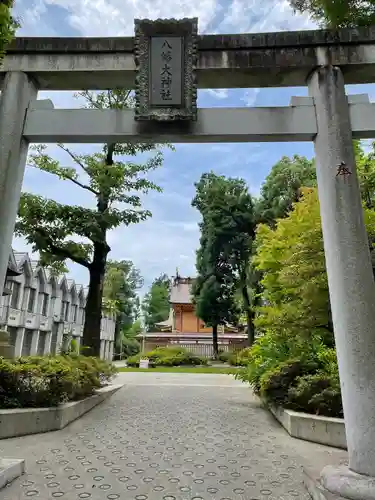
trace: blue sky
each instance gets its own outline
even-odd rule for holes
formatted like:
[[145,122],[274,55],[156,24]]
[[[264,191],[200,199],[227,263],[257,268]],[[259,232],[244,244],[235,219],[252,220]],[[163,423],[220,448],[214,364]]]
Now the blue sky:
[[[113,259],[131,259],[141,271],[147,288],[153,278],[163,272],[172,275],[177,267],[182,275],[194,275],[195,263],[195,250],[199,242],[198,214],[190,205],[194,192],[194,184],[205,171],[213,170],[219,174],[245,178],[252,193],[257,196],[262,183],[272,167],[283,155],[301,154],[310,157],[314,154],[312,144],[297,143],[235,144],[210,144],[176,145],[176,152],[166,152],[164,165],[152,177],[165,191],[161,194],[150,194],[145,200],[145,206],[153,212],[153,218],[136,226],[121,227],[110,233],[109,242],[112,249],[109,257]],[[133,36],[133,18],[184,17],[199,16],[199,33],[238,33],[314,29],[314,25],[306,16],[294,15],[285,0],[152,0],[16,0],[16,15],[21,18],[22,28],[18,31],[18,36]],[[199,107],[275,106],[288,104],[292,95],[307,95],[307,88],[225,90],[227,89],[199,91]],[[27,168],[24,183],[24,190],[46,196],[65,203],[90,205],[93,201],[89,195],[74,186],[31,168]],[[72,92],[40,92],[40,98],[51,98],[57,108],[81,107],[81,103],[74,98]],[[70,274],[79,283],[86,284],[88,277],[85,269],[69,262]],[[360,85],[348,87],[348,93],[369,93],[372,101],[375,96],[375,86]],[[74,145],[72,150],[84,153],[93,151],[101,146]],[[22,239],[16,239],[12,245],[18,250],[31,250]],[[50,151],[66,166],[71,164],[54,146]]]

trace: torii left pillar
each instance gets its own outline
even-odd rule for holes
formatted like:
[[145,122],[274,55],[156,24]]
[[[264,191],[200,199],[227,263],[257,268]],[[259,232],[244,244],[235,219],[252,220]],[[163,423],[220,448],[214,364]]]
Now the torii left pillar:
[[[36,100],[38,91],[36,86],[24,72],[11,72],[6,74],[1,92],[0,105],[0,297],[2,296],[11,247],[14,229],[18,208],[27,157],[28,143],[23,136],[23,129],[27,111],[31,104]],[[7,483],[20,476],[25,472],[25,459],[7,459],[0,456],[0,490]]]
[[28,151],[28,142],[23,136],[23,129],[27,111],[31,104],[36,101],[38,90],[35,84],[28,75],[22,72],[8,72],[5,77],[1,93],[0,104],[0,236],[0,298],[2,295],[6,274],[21,191]]

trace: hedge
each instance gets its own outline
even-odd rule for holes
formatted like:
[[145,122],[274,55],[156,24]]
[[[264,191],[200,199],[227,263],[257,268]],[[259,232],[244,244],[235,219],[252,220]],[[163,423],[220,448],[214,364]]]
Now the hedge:
[[248,362],[234,375],[239,379],[249,383],[257,394],[261,395],[266,401],[286,408],[308,413],[343,418],[343,412],[338,369],[335,349],[326,346],[318,335],[312,336],[309,342],[299,342],[292,338],[278,336],[271,332],[256,340],[252,347],[246,350],[246,355],[241,357]]
[[116,372],[116,368],[112,365],[95,357],[88,357],[73,354],[69,355],[49,356],[37,356],[23,357],[11,360],[0,358],[0,408],[52,407],[69,401],[81,399],[90,396],[99,388],[109,383]]
[[149,367],[160,366],[207,365],[207,359],[194,355],[185,349],[177,347],[160,347],[146,353],[130,357],[127,360],[127,365],[131,367],[138,367],[141,358],[145,358],[149,359]]

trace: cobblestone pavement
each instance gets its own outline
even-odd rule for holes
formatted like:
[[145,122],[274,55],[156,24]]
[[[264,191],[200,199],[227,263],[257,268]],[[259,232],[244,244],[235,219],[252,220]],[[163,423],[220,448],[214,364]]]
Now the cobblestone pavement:
[[0,492],[0,500],[33,499],[110,500],[288,500],[309,498],[302,485],[298,454],[288,445],[285,433],[258,404],[247,387],[224,375],[203,375],[139,374],[123,373],[119,381],[128,383],[109,400],[63,430],[56,432],[0,441],[0,455],[26,458],[27,474]]

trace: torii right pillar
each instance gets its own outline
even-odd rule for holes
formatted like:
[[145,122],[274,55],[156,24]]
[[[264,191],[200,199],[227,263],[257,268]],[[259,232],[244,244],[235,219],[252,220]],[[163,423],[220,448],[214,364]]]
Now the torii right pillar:
[[349,499],[375,499],[375,287],[368,240],[365,227],[359,184],[356,169],[348,101],[345,91],[343,76],[340,69],[331,65],[323,65],[314,71],[308,82],[310,95],[314,97],[318,132],[315,140],[316,166],[325,255],[343,402],[349,461],[349,467],[326,467],[321,474],[322,485],[328,490]]

